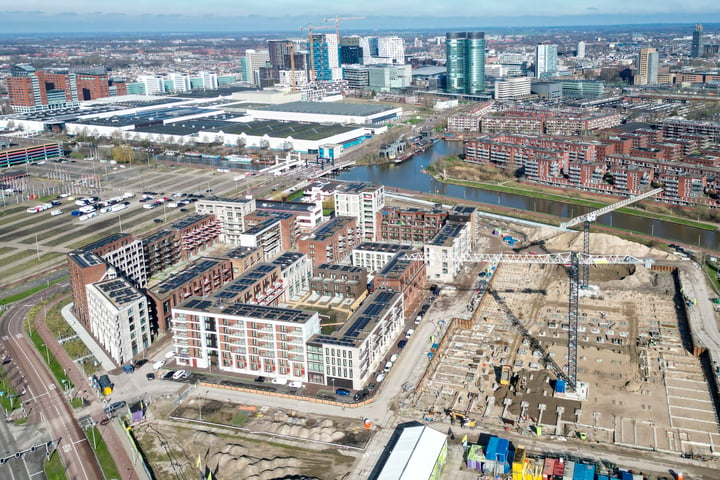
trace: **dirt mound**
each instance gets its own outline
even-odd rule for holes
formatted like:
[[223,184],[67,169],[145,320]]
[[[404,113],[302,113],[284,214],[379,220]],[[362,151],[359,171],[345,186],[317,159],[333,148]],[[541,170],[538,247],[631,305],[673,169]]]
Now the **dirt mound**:
[[242,472],[242,478],[248,480],[270,480],[297,474],[297,469],[303,466],[303,461],[295,457],[258,458],[249,454],[245,446],[237,444],[227,444],[218,452],[208,459],[208,466],[212,471],[229,472]]
[[[628,255],[641,258],[670,259],[670,255],[660,250],[651,248],[638,243],[622,239],[613,235],[601,233],[590,233],[590,250],[591,254]],[[548,249],[554,251],[576,251],[581,252],[584,248],[583,234],[580,232],[565,232],[553,238],[546,240],[545,244]]]

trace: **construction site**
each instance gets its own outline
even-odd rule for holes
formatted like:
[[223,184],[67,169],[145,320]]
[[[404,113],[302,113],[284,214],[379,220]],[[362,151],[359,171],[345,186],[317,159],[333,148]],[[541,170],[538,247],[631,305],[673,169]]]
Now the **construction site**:
[[[432,354],[428,368],[414,395],[413,406],[426,423],[442,421],[469,427],[497,426],[513,432],[538,438],[571,439],[705,458],[713,456],[720,438],[714,398],[689,331],[687,316],[693,313],[695,300],[683,294],[697,266],[689,266],[681,275],[676,267],[681,262],[672,254],[603,234],[573,232],[555,233],[535,228],[505,225],[518,240],[513,251],[497,234],[498,224],[486,225],[477,251],[509,253],[495,263],[468,263],[467,270],[454,288],[444,289],[433,310],[448,316],[428,347]],[[581,252],[585,248],[608,259],[588,266],[589,283],[582,285],[583,272],[574,272],[578,297],[573,301],[573,265],[533,260],[522,262],[519,253],[526,253],[525,259],[554,252]],[[622,255],[653,262],[624,263]],[[609,256],[620,255],[618,264]],[[573,308],[577,308],[575,329]]]

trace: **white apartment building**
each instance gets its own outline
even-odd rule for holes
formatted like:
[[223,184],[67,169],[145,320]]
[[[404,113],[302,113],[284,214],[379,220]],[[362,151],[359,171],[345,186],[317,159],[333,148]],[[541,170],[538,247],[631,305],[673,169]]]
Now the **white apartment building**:
[[405,51],[404,40],[401,38],[396,36],[378,37],[378,57],[386,59],[388,63],[397,64],[405,64]]
[[320,320],[317,312],[237,303],[226,305],[216,299],[209,300],[201,297],[191,297],[173,309],[173,341],[178,365],[185,365],[198,368],[216,367],[219,371],[302,381],[307,381],[307,353],[306,342],[314,335],[320,333]]
[[129,282],[122,278],[114,278],[91,284],[86,287],[88,307],[90,322],[90,332],[117,365],[122,365],[149,347],[151,341],[150,322],[146,297]]
[[379,372],[382,366],[381,362],[403,332],[404,324],[404,315],[403,294],[390,290],[377,290],[363,302],[362,306],[347,320],[340,330],[328,335],[317,335],[310,339],[307,345],[308,367],[308,381],[337,388],[360,389]]
[[472,222],[447,222],[433,240],[424,246],[424,253],[428,280],[432,282],[452,282],[463,267],[466,259],[472,251]]
[[198,77],[202,82],[202,87],[206,90],[213,90],[218,89],[218,75],[215,73],[203,71],[198,72]]
[[373,242],[364,242],[352,250],[352,265],[364,268],[369,272],[380,272],[394,257],[398,253],[410,253],[415,248],[409,245]]
[[212,214],[220,221],[221,227],[220,241],[226,244],[237,245],[241,245],[241,236],[244,232],[244,217],[254,211],[256,207],[255,203],[255,199],[199,199],[195,204],[197,213]]
[[167,75],[166,79],[172,82],[172,86],[171,90],[176,93],[180,93],[187,92],[191,91],[191,83],[190,76],[186,74],[178,73],[172,73]]
[[135,240],[126,245],[100,256],[107,262],[119,273],[133,281],[140,288],[145,288],[147,284],[147,269],[142,240]]
[[357,224],[364,241],[373,241],[377,239],[379,235],[379,227],[377,213],[385,206],[384,186],[366,183],[347,183],[349,184],[340,185],[335,192],[335,207],[337,216],[348,216],[357,218]]
[[158,95],[166,93],[165,88],[165,84],[163,76],[151,75],[142,75],[137,77],[137,81],[144,84],[145,88],[145,95]]
[[312,264],[307,255],[299,252],[286,252],[268,263],[281,266],[282,283],[284,290],[280,301],[287,302],[297,300],[304,296],[310,290],[310,280],[312,276]]
[[522,97],[529,96],[531,93],[531,89],[532,79],[529,77],[516,77],[495,81],[495,89],[494,98],[498,100]]

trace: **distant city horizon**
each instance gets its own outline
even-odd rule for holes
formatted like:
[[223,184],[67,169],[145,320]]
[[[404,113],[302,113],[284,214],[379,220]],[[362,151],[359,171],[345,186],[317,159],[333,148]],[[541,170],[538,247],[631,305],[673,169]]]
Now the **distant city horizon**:
[[[309,24],[330,27],[334,22],[323,22],[323,15],[277,16],[247,15],[243,16],[192,15],[126,14],[96,13],[82,14],[7,11],[2,13],[5,28],[0,36],[14,35],[59,34],[170,34],[177,33],[200,34],[204,33],[241,34],[280,34],[297,32],[301,36],[300,27]],[[558,15],[547,16],[535,15],[483,17],[461,16],[370,16],[341,22],[341,33],[363,33],[384,31],[405,32],[437,32],[465,30],[479,30],[493,32],[509,29],[562,29],[587,27],[604,29],[636,27],[641,29],[653,26],[663,28],[679,27],[703,23],[707,29],[720,24],[720,9],[716,12],[694,13],[669,13],[616,15],[608,14]]]

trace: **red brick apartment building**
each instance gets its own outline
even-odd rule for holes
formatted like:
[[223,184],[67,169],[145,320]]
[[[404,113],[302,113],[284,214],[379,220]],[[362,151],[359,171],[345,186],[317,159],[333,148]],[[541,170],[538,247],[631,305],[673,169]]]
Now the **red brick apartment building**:
[[375,289],[385,288],[396,291],[401,292],[403,296],[403,303],[406,312],[411,311],[411,306],[416,304],[422,296],[427,281],[426,263],[420,260],[411,260],[406,258],[404,253],[399,253],[374,277],[374,285]]
[[[70,106],[75,105],[81,101],[92,100],[111,96],[110,84],[106,71],[93,71],[74,73],[61,73],[45,72],[28,65],[13,65],[11,69],[11,75],[5,78],[7,87],[10,106],[17,112],[26,112]],[[123,94],[127,92],[124,85],[117,84],[115,90],[116,94]]]
[[421,245],[426,243],[436,236],[444,224],[448,216],[447,210],[435,209],[429,211],[413,208],[403,208],[385,207],[377,213],[377,222],[380,226],[380,241],[398,242],[404,244],[414,244]]
[[353,217],[336,217],[319,227],[309,234],[300,238],[297,243],[297,250],[307,255],[310,259],[314,269],[325,263],[340,263],[351,254],[353,249],[363,241],[357,226],[357,219]]
[[367,294],[368,274],[367,270],[363,268],[349,265],[327,264],[323,264],[313,268],[313,275],[310,281],[310,289],[318,295],[345,298],[356,300]]
[[231,259],[225,259],[206,257],[195,261],[184,269],[170,276],[164,280],[150,287],[147,292],[149,308],[157,322],[157,327],[160,332],[166,332],[171,328],[172,308],[191,296],[209,296],[234,278]]

